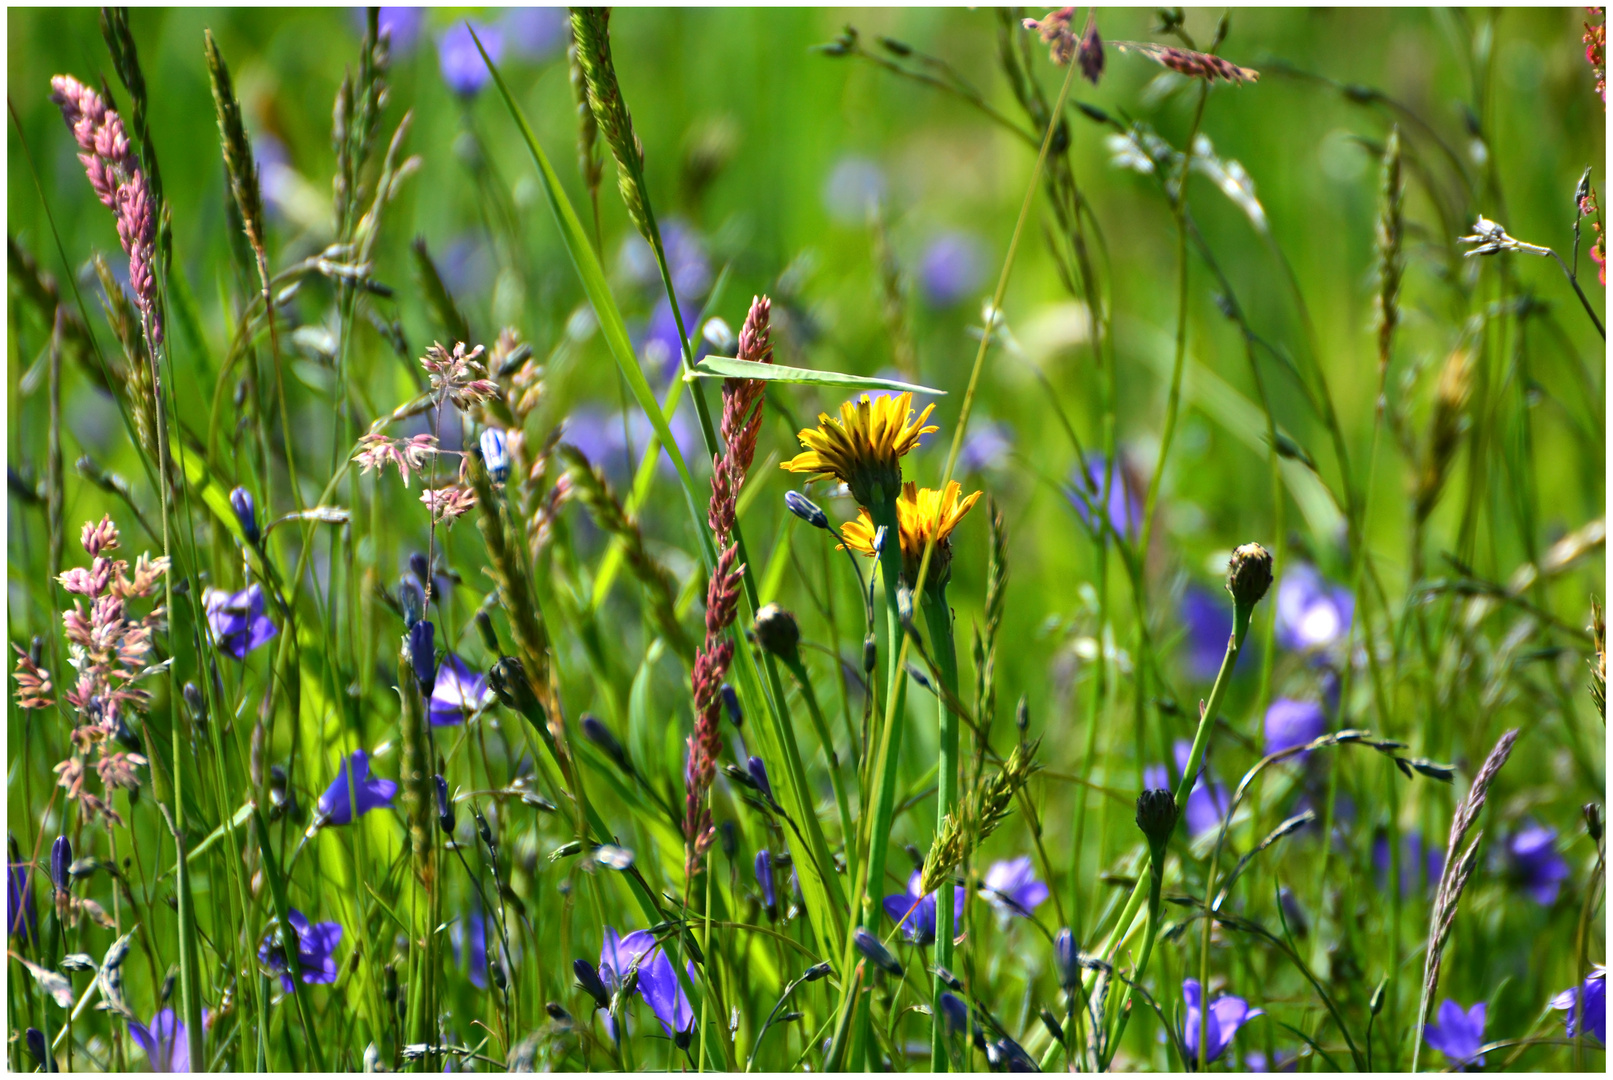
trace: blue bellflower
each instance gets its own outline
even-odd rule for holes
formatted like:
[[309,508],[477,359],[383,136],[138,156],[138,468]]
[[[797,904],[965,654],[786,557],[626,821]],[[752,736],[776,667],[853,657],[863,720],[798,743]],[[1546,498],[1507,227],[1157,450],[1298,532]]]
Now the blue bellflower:
[[[144,1052],[154,1073],[187,1073],[191,1071],[186,1026],[171,1008],[165,1008],[154,1016],[149,1026],[132,1020],[127,1026],[130,1037]],[[204,1030],[207,1012],[204,1008]]]
[[1480,1001],[1465,1012],[1455,1000],[1447,999],[1440,1005],[1437,1015],[1437,1022],[1429,1022],[1425,1029],[1425,1041],[1431,1048],[1442,1052],[1454,1066],[1463,1069],[1473,1066],[1483,1067],[1486,1057],[1478,1052],[1484,1043],[1484,1030],[1486,1019],[1486,1002]]
[[972,234],[956,231],[948,231],[936,236],[926,246],[919,258],[917,277],[921,292],[930,305],[939,308],[949,307],[968,299],[980,285],[983,277],[985,257],[982,243]]
[[465,717],[492,702],[494,697],[485,677],[472,669],[457,655],[448,653],[436,671],[436,680],[429,700],[429,713],[432,726],[449,726],[461,723]]
[[[370,776],[369,757],[367,751],[358,748],[348,759],[343,759],[336,778],[318,800],[317,809],[322,824],[343,825],[375,808],[390,806],[398,786],[394,781]],[[352,789],[350,792],[348,776],[350,765],[352,770]]]
[[517,55],[532,61],[542,60],[564,48],[569,35],[569,22],[565,9],[558,7],[518,7],[508,9],[501,21],[501,28]]
[[1232,609],[1225,596],[1193,582],[1185,588],[1180,607],[1181,618],[1186,630],[1185,644],[1187,669],[1194,679],[1211,682],[1218,674],[1233,628]]
[[[648,930],[642,930],[620,937],[615,929],[607,926],[597,974],[612,994],[618,991],[636,964],[638,974],[637,992],[647,1002],[669,1037],[689,1030],[693,1024],[692,1006],[678,979],[670,961]],[[689,961],[688,974],[692,982],[694,977],[693,964]],[[607,1023],[614,1038],[616,1034],[614,1023]]]
[[994,863],[986,873],[979,895],[991,905],[1005,924],[1010,917],[1030,918],[1036,907],[1050,897],[1048,886],[1036,878],[1031,858],[1026,855],[1017,858]]
[[1581,1034],[1579,1026],[1579,1004],[1582,999],[1585,1007],[1585,1032],[1606,1046],[1606,967],[1599,965],[1591,971],[1581,987],[1571,987],[1554,997],[1550,1002],[1552,1009],[1565,1010],[1566,1033],[1569,1038],[1575,1038]]
[[[1263,1014],[1261,1009],[1251,1009],[1246,999],[1229,995],[1217,999],[1208,1005],[1209,1014],[1206,1026],[1206,1062],[1214,1062],[1231,1043],[1237,1032],[1248,1020]],[[1199,1053],[1199,1031],[1203,1006],[1201,985],[1198,980],[1189,978],[1183,981],[1183,995],[1186,1007],[1183,1034],[1183,1041],[1190,1060],[1196,1061]]]
[[[1204,780],[1208,771],[1207,765],[1195,779],[1183,815],[1186,821],[1190,837],[1195,838],[1219,827],[1223,817],[1230,806],[1230,798],[1226,785],[1213,779],[1208,789]],[[1144,769],[1144,788],[1148,790],[1171,789],[1168,773],[1164,765],[1154,765]],[[1173,743],[1173,753],[1179,774],[1187,768],[1191,754],[1191,741],[1180,738]]]
[[238,660],[243,660],[247,654],[265,644],[277,634],[278,630],[265,614],[265,601],[261,586],[254,584],[236,594],[209,588],[204,594],[204,609],[211,633],[220,648]]
[[[1124,468],[1117,461],[1111,478],[1102,453],[1092,453],[1087,456],[1085,465],[1072,471],[1067,495],[1081,520],[1092,530],[1103,527],[1097,514],[1102,513],[1102,522],[1122,537],[1131,538],[1140,530],[1144,509],[1141,500],[1127,482]],[[1112,480],[1112,487],[1106,487],[1106,480]]]
[[[338,966],[333,954],[343,935],[343,928],[336,922],[310,923],[299,910],[289,909],[288,920],[297,940],[297,960],[301,970],[301,981],[306,984],[327,984],[336,982]],[[258,958],[272,973],[279,975],[284,992],[290,994],[294,989],[285,952],[285,931],[283,927],[281,933],[269,936],[260,946]]]
[[[378,30],[389,37],[389,51],[394,62],[412,51],[418,40],[425,21],[426,9],[421,7],[380,7],[378,19]],[[362,33],[364,15],[363,9],[356,9]]]
[[979,473],[995,468],[1003,463],[1013,445],[1013,432],[1007,425],[999,422],[986,422],[973,425],[960,450],[957,468],[957,474]]
[[1555,901],[1562,883],[1570,874],[1569,866],[1556,849],[1557,829],[1529,824],[1508,838],[1505,847],[1505,858],[1509,875],[1522,886],[1535,902],[1543,906],[1549,906]]
[[823,201],[830,218],[838,224],[853,226],[863,226],[868,224],[869,215],[876,212],[886,202],[888,185],[883,170],[871,160],[856,156],[848,156],[841,159],[831,171],[824,186]]
[[490,71],[477,47],[475,38],[479,38],[489,58],[496,64],[501,60],[503,51],[503,35],[497,28],[474,23],[475,39],[470,28],[464,21],[457,21],[443,33],[438,42],[439,64],[443,80],[455,94],[465,98],[472,98],[490,81]]
[[1275,604],[1275,631],[1278,644],[1291,651],[1310,652],[1325,649],[1345,639],[1351,628],[1353,617],[1353,595],[1347,587],[1328,584],[1314,566],[1297,562],[1285,571],[1278,586]]
[[1297,1072],[1298,1059],[1297,1055],[1278,1052],[1269,1060],[1263,1052],[1256,1050],[1250,1050],[1244,1054],[1244,1066],[1246,1071],[1253,1073],[1280,1072]]
[[[658,373],[662,383],[668,383],[681,369],[683,347],[680,341],[677,324],[670,301],[663,297],[658,301],[644,330],[638,348],[647,368]],[[711,350],[703,336],[692,342],[696,361],[709,354]],[[681,304],[679,309],[685,316],[684,328],[692,333],[696,329],[688,320],[689,313]]]
[[[488,959],[487,922],[479,903],[474,903],[463,917],[450,930],[450,941],[456,966],[466,966],[468,979],[477,990],[487,989]],[[468,938],[468,955],[466,948]]]
[[[916,870],[909,879],[906,893],[886,896],[883,900],[883,907],[891,919],[898,923],[909,941],[921,946],[931,945],[935,940],[937,929],[937,892],[921,896],[918,891],[923,872]],[[965,891],[961,886],[954,886],[954,916],[953,936],[957,934],[957,923],[964,905]]]
[[[654,432],[651,423],[640,410],[634,409],[625,419],[619,411],[609,411],[590,405],[582,405],[571,410],[564,422],[563,438],[583,452],[593,465],[601,469],[613,485],[620,488],[630,480]],[[687,462],[697,460],[698,435],[686,412],[680,409],[667,421],[677,445]],[[658,464],[662,473],[670,477],[676,474],[670,455],[662,448]]]
[[1278,698],[1269,706],[1264,723],[1265,742],[1264,751],[1267,755],[1309,743],[1326,732],[1327,723],[1322,705],[1317,702],[1300,701],[1288,698]]
[[[1400,884],[1401,896],[1410,895],[1416,886],[1418,875],[1426,871],[1425,888],[1430,891],[1436,888],[1444,870],[1445,854],[1443,847],[1436,845],[1425,848],[1420,832],[1413,830],[1402,835],[1402,850]],[[1387,834],[1379,833],[1373,841],[1372,859],[1377,887],[1385,890],[1390,862],[1390,852]]]

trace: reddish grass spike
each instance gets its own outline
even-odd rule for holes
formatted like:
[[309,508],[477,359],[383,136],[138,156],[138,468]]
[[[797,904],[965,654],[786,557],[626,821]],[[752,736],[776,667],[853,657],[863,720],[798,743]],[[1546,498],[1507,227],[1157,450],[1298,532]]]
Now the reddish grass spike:
[[1116,47],[1123,51],[1135,51],[1172,70],[1191,78],[1201,78],[1211,82],[1218,78],[1236,84],[1259,81],[1259,72],[1253,69],[1241,67],[1215,55],[1153,43],[1141,42],[1117,42]]

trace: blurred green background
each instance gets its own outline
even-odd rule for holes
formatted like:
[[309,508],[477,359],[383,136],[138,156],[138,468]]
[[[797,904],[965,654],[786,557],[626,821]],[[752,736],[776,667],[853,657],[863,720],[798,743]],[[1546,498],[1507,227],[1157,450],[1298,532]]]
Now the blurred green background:
[[[1432,386],[1452,349],[1489,350],[1496,453],[1478,477],[1462,456],[1429,530],[1428,564],[1459,547],[1477,575],[1501,582],[1548,544],[1605,512],[1604,348],[1552,260],[1512,255],[1506,290],[1492,260],[1462,259],[1454,238],[1483,213],[1520,239],[1570,253],[1580,173],[1604,189],[1605,117],[1580,40],[1584,9],[1231,10],[1221,55],[1262,72],[1257,84],[1213,87],[1201,128],[1220,161],[1247,171],[1258,216],[1195,173],[1188,193],[1195,218],[1257,332],[1301,366],[1314,357],[1334,394],[1358,487],[1372,491],[1366,538],[1396,604],[1408,585],[1407,465],[1385,436],[1372,454],[1377,377],[1373,297],[1379,146],[1397,119],[1408,142],[1406,274],[1390,395],[1416,433],[1426,429]],[[641,139],[656,212],[697,244],[708,282],[729,271],[714,312],[737,329],[753,292],[776,296],[782,362],[866,374],[897,368],[881,273],[881,235],[897,268],[917,381],[946,390],[933,418],[942,428],[907,464],[921,484],[939,482],[989,297],[1034,163],[1034,153],[970,104],[860,59],[813,51],[854,24],[871,53],[886,34],[949,64],[997,110],[1024,123],[997,65],[997,18],[989,10],[619,10],[611,22],[616,64]],[[406,151],[422,160],[384,224],[374,275],[396,291],[375,308],[399,321],[414,355],[441,333],[423,302],[407,245],[423,237],[481,342],[511,324],[545,354],[583,298],[523,146],[495,94],[456,95],[445,82],[439,37],[467,16],[502,33],[504,72],[578,208],[590,202],[575,165],[576,113],[556,14],[443,8],[426,12],[411,42],[396,40],[382,139],[413,109]],[[331,105],[342,75],[357,64],[359,16],[349,9],[135,9],[130,16],[150,86],[150,125],[173,218],[174,280],[199,325],[172,329],[180,413],[205,416],[240,286],[231,269],[225,181],[201,40],[210,28],[232,71],[270,192],[272,264],[316,254],[330,240]],[[1062,285],[1041,235],[1047,216],[1039,196],[1003,305],[1012,344],[989,353],[970,431],[1000,423],[1010,451],[962,478],[1003,505],[1012,567],[997,678],[1005,704],[1026,693],[1053,768],[1074,769],[1080,684],[1094,655],[1091,545],[1059,488],[1077,459],[1036,369],[1087,446],[1098,444],[1099,376],[1085,343],[1087,314]],[[1169,647],[1180,629],[1172,612],[1187,581],[1214,586],[1233,545],[1274,532],[1264,428],[1251,428],[1226,400],[1258,401],[1239,331],[1217,308],[1218,283],[1192,258],[1187,354],[1222,380],[1216,387],[1190,375],[1148,562],[1155,632]],[[1174,226],[1154,179],[1114,164],[1109,129],[1070,112],[1071,162],[1102,233],[1099,260],[1111,299],[1123,466],[1145,484],[1158,449],[1176,313]],[[117,252],[111,217],[93,198],[48,88],[52,73],[113,78],[94,10],[9,10],[8,232],[62,280],[77,275],[92,251]],[[1109,51],[1102,85],[1076,82],[1073,97],[1181,143],[1193,120],[1189,83],[1113,42],[1151,39],[1152,11],[1100,11]],[[1511,691],[1488,699],[1477,676],[1441,714],[1394,717],[1389,734],[1422,736],[1413,751],[1474,767],[1501,728],[1537,719],[1536,702]],[[15,473],[39,476],[47,428],[38,375],[47,328],[9,300],[8,459]],[[71,369],[64,390],[67,461],[88,452],[151,496],[110,399]],[[660,295],[617,194],[608,154],[598,213],[606,263],[631,328],[643,334]],[[550,369],[534,440],[576,409],[613,412],[622,400],[613,363],[597,335]],[[334,449],[314,340],[332,307],[329,288],[306,286],[288,317],[312,332],[288,387],[309,461],[326,462]],[[1535,745],[1513,782],[1564,784],[1557,795],[1533,786],[1513,803],[1571,832],[1578,803],[1596,795],[1560,747]],[[414,375],[373,327],[360,326],[352,368],[373,416],[414,394]],[[1279,365],[1265,358],[1274,413],[1334,491],[1339,468],[1323,425]],[[1343,531],[1326,502],[1286,506],[1291,558],[1309,557],[1336,580],[1347,570]],[[772,464],[795,446],[776,409],[764,431],[747,531],[772,536],[790,480]],[[983,504],[958,532],[951,593],[963,640],[980,614],[986,552]],[[359,558],[389,582],[408,552],[425,547],[425,515],[392,485],[404,513]],[[664,476],[644,521],[680,579],[694,567],[685,514]],[[1600,555],[1547,591],[1554,615],[1581,627],[1602,574]],[[1476,312],[1520,294],[1543,306],[1522,332],[1462,334]],[[13,571],[8,580],[14,641],[54,620],[36,586]],[[114,504],[70,475],[65,520],[75,524]],[[481,540],[464,524],[450,537],[456,563],[480,590]],[[1254,665],[1245,664],[1228,710],[1256,734]],[[8,543],[14,568],[40,558],[14,501]],[[840,399],[795,389],[780,398],[802,422]],[[793,572],[779,597],[802,612],[808,637],[824,634]],[[1604,306],[1584,234],[1579,276],[1599,314]],[[1213,38],[1221,12],[1191,11],[1186,27],[1202,43]],[[1180,728],[1207,679],[1183,675]],[[1282,662],[1273,689],[1309,684],[1305,668]],[[681,732],[667,729],[662,765],[677,775]],[[1051,98],[1061,76],[1038,50],[1035,69]],[[1462,508],[1476,500],[1482,525],[1462,544]],[[685,715],[675,671],[663,687],[667,708]],[[908,747],[924,760],[936,734],[924,724]],[[41,203],[41,188],[70,267],[64,270]],[[1399,105],[1373,104],[1346,87],[1373,87]],[[567,689],[578,712],[593,703],[582,680]],[[1117,600],[1116,638],[1125,644],[1130,612]],[[373,738],[394,722],[389,714],[365,720]],[[855,513],[845,499],[829,501],[831,517]],[[927,823],[899,838],[925,843]]]

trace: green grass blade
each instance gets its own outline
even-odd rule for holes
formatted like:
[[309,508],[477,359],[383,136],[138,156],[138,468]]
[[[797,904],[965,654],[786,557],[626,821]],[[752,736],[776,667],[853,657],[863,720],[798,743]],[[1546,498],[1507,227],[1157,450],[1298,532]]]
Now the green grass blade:
[[691,376],[685,378],[742,378],[752,380],[868,390],[889,390],[945,397],[945,391],[888,378],[870,377],[772,364],[763,365],[733,358],[709,356],[695,363]]
[[709,566],[715,563],[715,555],[699,509],[701,498],[667,421],[648,384],[631,343],[626,326],[583,225],[560,184],[560,180],[538,142],[531,127],[498,70],[477,39],[477,45],[507,107],[537,167],[546,196],[575,269],[599,321],[599,328],[641,408],[653,425],[656,435],[676,467]]

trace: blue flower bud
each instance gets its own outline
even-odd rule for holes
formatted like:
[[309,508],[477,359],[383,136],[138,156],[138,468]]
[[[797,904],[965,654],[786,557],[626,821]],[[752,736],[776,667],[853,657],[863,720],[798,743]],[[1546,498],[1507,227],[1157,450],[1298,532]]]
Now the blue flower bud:
[[580,726],[585,737],[597,746],[620,768],[627,769],[627,757],[625,749],[605,724],[592,714],[583,714]]
[[595,967],[585,959],[576,959],[572,965],[579,987],[594,1000],[597,1008],[604,1009],[609,1007],[610,996]]
[[794,515],[813,527],[827,530],[829,522],[826,513],[803,493],[792,490],[785,493],[784,499],[787,509]]
[[854,944],[857,949],[866,959],[885,972],[899,979],[904,976],[904,969],[878,938],[863,927],[858,927],[854,934]]
[[431,622],[422,620],[411,626],[408,635],[408,647],[409,657],[422,695],[429,697],[434,687],[436,679],[436,662],[434,648],[434,626]]
[[249,545],[255,546],[260,542],[261,536],[257,520],[253,496],[244,488],[238,486],[229,493],[229,500],[236,516],[243,536]]
[[411,573],[406,573],[400,579],[398,589],[398,597],[403,613],[406,628],[411,630],[422,619],[424,612],[424,594],[421,582]]
[[490,478],[496,483],[503,483],[509,478],[510,466],[506,438],[503,430],[495,427],[483,428],[479,438],[479,444]]
[[743,713],[734,688],[729,683],[723,683],[720,688],[720,696],[728,716],[736,728],[743,727]]
[[1079,950],[1069,929],[1060,929],[1055,936],[1054,943],[1055,961],[1061,987],[1068,992],[1073,992],[1080,982]]
[[753,756],[747,760],[749,774],[759,788],[771,801],[774,797],[763,761],[760,757]]
[[71,882],[70,867],[73,860],[72,846],[69,839],[65,835],[57,837],[52,846],[51,863],[51,876],[58,890],[64,892],[68,891]]
[[443,776],[438,774],[433,777],[436,792],[439,826],[444,833],[450,835],[454,832],[455,824],[455,812],[453,804],[449,796],[448,786]]
[[415,552],[410,555],[409,562],[410,568],[419,582],[424,583],[430,579],[431,573],[430,563],[423,553]]
[[39,1029],[31,1027],[26,1030],[25,1037],[25,1043],[30,1053],[44,1072],[56,1072],[54,1060],[49,1050],[45,1037]]

